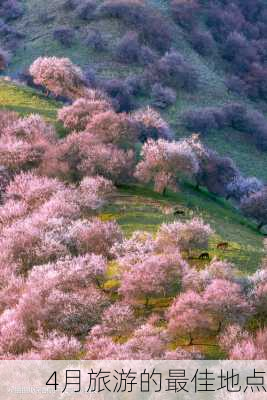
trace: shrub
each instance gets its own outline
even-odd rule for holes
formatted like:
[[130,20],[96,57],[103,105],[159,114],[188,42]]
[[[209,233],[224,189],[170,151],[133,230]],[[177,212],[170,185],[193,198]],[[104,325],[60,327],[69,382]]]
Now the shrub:
[[82,96],[85,90],[85,82],[83,74],[80,68],[76,66],[67,58],[47,57],[38,57],[31,66],[29,71],[34,79],[34,83],[44,86],[49,91],[58,96],[68,97],[74,99]]
[[224,43],[229,33],[236,31],[240,31],[245,21],[241,11],[236,4],[233,3],[226,8],[220,8],[220,6],[216,5],[210,8],[207,13],[207,24],[209,28],[210,28],[215,39],[217,41],[220,43]]
[[119,42],[116,49],[116,57],[120,62],[129,63],[135,63],[139,62],[140,58],[140,45],[138,41],[138,35],[134,32],[129,31],[131,32],[127,32]]
[[196,72],[194,68],[185,60],[181,54],[175,51],[170,51],[172,52],[167,53],[159,60],[148,69],[147,73],[149,81],[157,81],[162,83],[168,86],[186,90],[189,91],[193,90],[197,88],[198,81],[198,77]]
[[157,58],[157,56],[156,54],[150,47],[146,46],[142,46],[140,50],[139,61],[141,63],[145,65],[149,65],[155,62]]
[[144,77],[139,75],[130,75],[126,78],[125,83],[126,87],[127,85],[128,91],[129,93],[135,96],[141,96],[147,94],[148,90],[147,86],[146,88],[146,83]]
[[250,64],[258,61],[257,50],[248,43],[246,39],[242,34],[236,32],[232,32],[228,37],[224,45],[223,56],[227,61],[231,63],[231,68],[238,73],[248,72],[250,68]]
[[229,158],[220,156],[215,152],[209,150],[199,163],[200,165],[196,178],[197,184],[206,187],[210,192],[224,197],[228,195],[228,184],[239,176],[239,172],[233,161]]
[[226,80],[226,85],[229,90],[236,93],[240,95],[241,94],[245,95],[247,93],[248,89],[246,84],[244,80],[235,75],[230,75]]
[[107,44],[101,33],[98,29],[93,29],[88,35],[86,39],[86,43],[88,47],[92,48],[97,51],[105,51],[107,48]]
[[2,20],[0,18],[0,30],[1,38],[2,36],[5,40],[5,44],[6,48],[10,50],[12,53],[12,51],[17,49],[18,45],[20,45],[20,40],[24,38],[26,36],[25,35],[19,32],[14,28],[8,25]]
[[163,86],[157,83],[152,86],[151,96],[152,98],[152,104],[157,107],[163,109],[169,107],[169,106],[174,104],[176,100],[176,92],[172,89],[167,87],[163,87]]
[[171,9],[174,20],[183,26],[189,29],[193,27],[196,22],[196,18],[199,12],[199,6],[197,0],[173,0],[171,3]]
[[23,11],[22,7],[17,0],[5,0],[0,3],[0,18],[4,18],[5,21],[9,21],[17,19],[23,15]]
[[56,40],[65,47],[70,47],[72,46],[74,41],[74,37],[75,33],[74,33],[73,29],[62,27],[56,29],[53,34],[53,38]]
[[63,4],[63,8],[67,11],[71,11],[75,10],[78,5],[78,4],[77,0],[65,0]]
[[94,19],[95,13],[97,7],[96,2],[95,0],[84,0],[81,5],[77,8],[77,13],[79,18],[85,21],[90,21]]
[[84,67],[84,75],[87,86],[88,86],[92,88],[96,88],[98,85],[98,80],[96,76],[96,71],[89,65],[88,65]]
[[162,53],[166,52],[166,51],[170,50],[172,41],[172,32],[170,28],[169,23],[161,14],[155,12],[154,10],[147,8],[146,20],[144,22],[142,29],[142,34],[144,42],[149,44],[149,45],[157,50]]
[[191,34],[190,35],[190,40],[192,44],[194,49],[201,55],[205,57],[206,56],[210,56],[213,52],[215,48],[215,43],[213,39],[211,34],[209,32],[198,30],[193,30]]
[[238,201],[240,201],[245,197],[249,197],[251,194],[256,193],[261,190],[263,186],[262,182],[257,179],[256,177],[252,177],[246,178],[239,176],[231,182],[229,184],[227,188],[228,192],[228,198],[232,197],[233,198]]
[[220,129],[228,125],[224,114],[223,109],[218,108],[214,107],[204,107],[206,108],[193,109],[185,112],[182,116],[182,120],[187,129],[191,130],[196,132],[207,133],[211,130]]
[[113,105],[116,111],[119,112],[129,112],[133,107],[133,105],[131,95],[127,86],[125,82],[118,79],[112,79],[105,82],[104,83],[103,87],[104,89],[107,93],[113,100]]
[[123,19],[126,23],[130,23],[136,25],[143,23],[144,18],[144,5],[142,1],[138,0],[115,0],[110,1],[105,1],[101,6],[99,11],[102,16],[109,17],[118,18]]

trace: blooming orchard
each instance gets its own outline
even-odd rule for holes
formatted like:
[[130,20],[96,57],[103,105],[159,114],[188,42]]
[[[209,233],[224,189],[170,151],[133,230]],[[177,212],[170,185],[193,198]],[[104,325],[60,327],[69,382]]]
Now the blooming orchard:
[[[68,60],[54,57],[40,57],[29,68],[35,83],[57,96],[67,97],[70,103],[58,111],[58,119],[68,130],[63,138],[58,137],[55,128],[38,115],[23,117],[9,111],[0,111],[0,357],[11,359],[61,359],[66,358],[105,359],[198,359],[204,357],[193,346],[207,335],[231,358],[239,359],[267,357],[266,311],[267,275],[266,259],[259,271],[250,277],[242,276],[234,265],[215,258],[200,266],[192,260],[208,252],[215,233],[208,223],[199,217],[178,219],[163,223],[153,234],[139,230],[126,236],[118,223],[102,210],[105,205],[117,198],[121,185],[141,183],[153,184],[155,191],[165,195],[166,189],[177,190],[181,181],[187,179],[209,188],[212,184],[239,201],[244,212],[264,224],[266,217],[264,202],[267,192],[259,181],[242,177],[232,162],[207,149],[195,135],[188,139],[174,141],[169,127],[157,112],[150,108],[129,113],[115,111],[107,94],[87,88],[82,71]],[[170,63],[178,59],[184,69],[184,61],[175,53],[171,53],[157,65],[160,70],[168,68],[168,84],[178,84],[171,82]]]

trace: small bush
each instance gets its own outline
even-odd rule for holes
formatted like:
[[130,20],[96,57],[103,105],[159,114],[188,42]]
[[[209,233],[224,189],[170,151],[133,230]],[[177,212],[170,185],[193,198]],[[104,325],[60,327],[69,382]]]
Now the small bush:
[[88,35],[86,39],[86,42],[87,46],[97,51],[105,51],[107,48],[107,44],[100,31],[96,29],[94,30],[92,30]]
[[74,39],[74,30],[72,29],[62,27],[56,29],[53,34],[53,38],[56,40],[65,47],[70,47],[73,45]]
[[79,18],[85,21],[90,21],[94,19],[95,15],[96,8],[97,6],[95,1],[93,0],[86,0],[88,1],[84,1],[77,9],[77,13]]
[[9,21],[17,19],[23,15],[23,10],[21,6],[17,1],[18,0],[5,0],[0,3],[0,18],[2,18],[6,21]]
[[212,54],[214,50],[215,46],[215,43],[213,39],[211,34],[208,32],[203,31],[199,30],[193,30],[190,36],[190,40],[194,49],[201,55],[204,56],[208,56]]
[[125,63],[135,63],[139,62],[140,58],[140,46],[136,32],[130,31],[128,31],[119,42],[116,48],[116,50],[115,54],[118,61]]
[[111,97],[113,101],[113,105],[116,111],[121,112],[126,112],[130,111],[133,107],[133,105],[131,95],[128,87],[125,82],[118,79],[113,79],[105,82],[104,83],[103,87],[107,94]]
[[252,63],[259,61],[256,48],[249,43],[243,35],[237,32],[233,32],[228,36],[226,41],[223,47],[223,51],[222,55],[231,65],[231,69],[237,73],[247,73],[249,70]]
[[100,7],[99,11],[102,16],[106,17],[110,17],[122,19],[125,22],[130,24],[139,25],[144,22],[144,5],[142,1],[138,0],[108,0],[103,3]]
[[161,108],[163,109],[168,107],[169,106],[174,104],[176,100],[176,94],[174,90],[170,88],[166,87],[163,87],[163,86],[159,84],[154,84],[156,85],[153,85],[151,94],[152,100],[152,104],[156,107]]
[[65,0],[63,4],[63,8],[67,11],[73,11],[77,8],[78,4],[78,1],[76,0]]
[[218,108],[218,109],[210,107],[205,107],[207,108],[202,108],[188,111],[183,114],[182,118],[183,122],[187,129],[198,132],[204,133],[208,133],[210,130],[219,129],[225,126],[225,120],[223,112]]
[[169,24],[163,17],[163,16],[159,14],[154,12],[154,10],[147,9],[147,16],[143,26],[141,30],[144,42],[149,44],[149,45],[157,50],[162,53],[166,52],[166,51],[170,50],[172,41],[172,33],[170,29]]
[[167,53],[159,60],[147,69],[146,75],[149,81],[154,82],[158,82],[168,86],[186,90],[188,91],[192,91],[196,89],[198,85],[198,76],[196,71],[184,58],[181,54],[175,51],[172,51]]
[[125,83],[128,89],[128,92],[134,96],[143,96],[147,94],[148,92],[148,88],[146,87],[146,83],[144,77],[141,75],[131,75],[126,78]]
[[0,36],[6,39],[5,40],[5,41],[8,48],[10,48],[10,44],[14,42],[18,44],[18,41],[24,38],[26,36],[15,29],[12,27],[11,27],[5,23],[1,20],[0,21]]
[[228,196],[229,193],[228,188],[229,182],[233,181],[240,175],[238,170],[232,160],[228,157],[223,157],[214,151],[210,150],[200,163],[200,167],[196,177],[197,184],[206,187],[210,192],[223,197]]
[[140,50],[140,63],[144,64],[145,65],[149,65],[155,62],[157,58],[157,56],[153,50],[147,46],[142,46]]
[[171,3],[171,9],[174,20],[178,23],[184,27],[189,28],[191,28],[194,24],[196,22],[196,18],[199,10],[199,6],[196,0],[173,0]]
[[88,65],[84,67],[84,74],[85,80],[88,86],[88,87],[95,88],[96,88],[97,84],[98,84],[98,80],[97,79],[95,70],[90,66],[92,65]]
[[226,85],[229,90],[240,95],[244,95],[247,93],[248,89],[246,83],[239,77],[235,75],[232,75],[226,79]]

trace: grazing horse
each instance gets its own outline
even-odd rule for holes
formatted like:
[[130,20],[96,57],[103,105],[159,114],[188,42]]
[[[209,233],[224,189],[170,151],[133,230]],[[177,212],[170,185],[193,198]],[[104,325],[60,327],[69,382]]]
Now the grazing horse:
[[217,249],[225,250],[229,248],[229,246],[228,242],[222,242],[217,244]]
[[199,260],[210,260],[210,256],[208,252],[203,252],[205,253],[201,253],[199,257]]
[[185,215],[185,211],[180,209],[174,209],[173,215],[177,215],[175,216],[181,215]]

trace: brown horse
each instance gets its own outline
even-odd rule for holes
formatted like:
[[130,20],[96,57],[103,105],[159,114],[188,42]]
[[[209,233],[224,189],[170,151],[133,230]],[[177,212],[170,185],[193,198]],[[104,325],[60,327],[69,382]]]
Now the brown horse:
[[229,243],[227,242],[222,242],[217,244],[217,249],[225,250],[229,248]]

